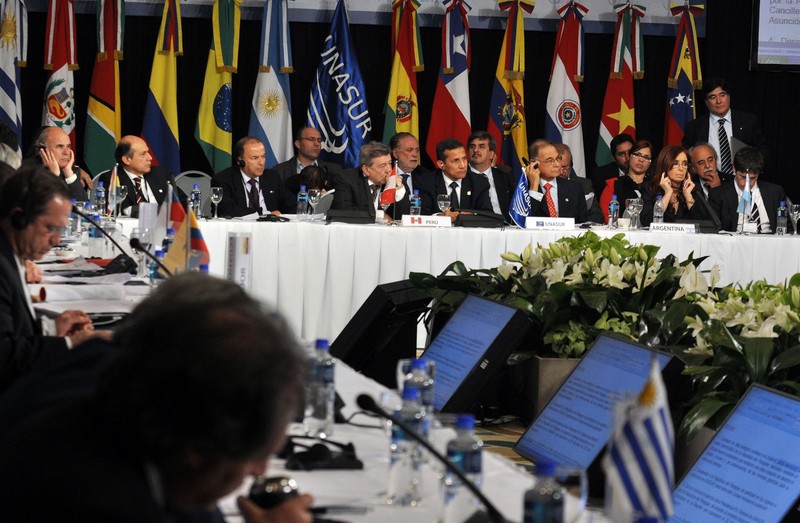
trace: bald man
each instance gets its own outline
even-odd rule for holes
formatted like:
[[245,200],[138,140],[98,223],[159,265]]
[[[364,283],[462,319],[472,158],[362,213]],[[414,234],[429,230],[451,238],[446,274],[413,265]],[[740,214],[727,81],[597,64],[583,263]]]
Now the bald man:
[[34,142],[35,153],[37,158],[37,163],[41,163],[52,173],[62,178],[67,185],[71,196],[77,200],[84,201],[88,199],[87,190],[91,190],[92,186],[91,178],[88,173],[75,165],[75,155],[71,145],[71,140],[68,134],[59,127],[49,126],[41,128]]
[[[162,167],[152,165],[152,157],[145,141],[137,136],[125,136],[120,140],[115,151],[115,158],[117,162],[117,174],[121,183],[128,187],[127,195],[122,204],[122,213],[128,216],[138,217],[138,203],[145,202],[152,202],[160,205],[166,197],[168,184],[175,183],[172,174]],[[100,179],[108,189],[111,177],[110,171],[101,175]],[[181,202],[185,204],[186,198],[185,194],[176,187]]]

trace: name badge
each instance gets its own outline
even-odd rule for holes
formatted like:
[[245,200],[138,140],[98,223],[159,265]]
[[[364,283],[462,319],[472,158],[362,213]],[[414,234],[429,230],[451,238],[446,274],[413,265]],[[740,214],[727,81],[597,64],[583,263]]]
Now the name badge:
[[428,216],[422,216],[402,215],[402,225],[412,227],[452,227],[452,222],[449,216],[438,216],[434,215]]
[[653,232],[686,233],[693,234],[697,233],[695,224],[691,223],[651,223],[649,230]]
[[552,230],[559,230],[574,229],[575,225],[575,219],[567,217],[535,217],[527,216],[525,224],[527,229]]

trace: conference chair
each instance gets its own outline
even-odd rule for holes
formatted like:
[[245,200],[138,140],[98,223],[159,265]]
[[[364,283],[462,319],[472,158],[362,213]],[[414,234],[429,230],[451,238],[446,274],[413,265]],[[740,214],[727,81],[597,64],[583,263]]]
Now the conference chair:
[[212,216],[210,196],[211,194],[211,176],[201,171],[195,170],[187,170],[176,176],[175,181],[177,186],[189,197],[193,188],[193,184],[198,184],[201,194],[201,212],[204,217]]

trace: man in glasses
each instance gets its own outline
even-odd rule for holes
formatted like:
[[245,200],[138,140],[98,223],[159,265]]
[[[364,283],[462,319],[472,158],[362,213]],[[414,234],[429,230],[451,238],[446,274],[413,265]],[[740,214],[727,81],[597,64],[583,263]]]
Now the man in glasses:
[[526,169],[526,174],[528,179],[531,204],[530,216],[557,217],[573,217],[576,223],[582,223],[587,221],[587,210],[586,201],[583,190],[579,184],[568,179],[561,178],[561,165],[558,152],[555,145],[544,140],[538,140],[529,147],[530,162]]
[[591,178],[595,195],[601,195],[606,185],[606,181],[611,178],[617,178],[623,176],[627,173],[629,166],[629,153],[634,144],[633,138],[629,134],[623,133],[613,138],[610,145],[614,160],[613,162],[596,168],[591,174]]
[[761,150],[762,155],[766,154],[766,142],[761,132],[757,117],[750,113],[731,109],[731,96],[728,84],[723,78],[712,78],[704,81],[702,93],[709,115],[703,115],[689,122],[685,126],[682,143],[684,147],[688,148],[700,142],[707,142],[714,148],[718,156],[718,168],[720,172],[729,175],[733,175],[733,166],[732,159],[738,149],[743,145],[753,146]]
[[332,162],[323,161],[319,159],[322,149],[323,138],[319,130],[312,127],[302,127],[295,135],[294,145],[296,149],[296,155],[287,161],[277,164],[274,168],[280,176],[281,182],[285,184],[286,180],[290,177],[299,174],[303,168],[312,165],[323,167],[327,170],[327,174],[334,176],[341,174],[342,168],[340,165]]

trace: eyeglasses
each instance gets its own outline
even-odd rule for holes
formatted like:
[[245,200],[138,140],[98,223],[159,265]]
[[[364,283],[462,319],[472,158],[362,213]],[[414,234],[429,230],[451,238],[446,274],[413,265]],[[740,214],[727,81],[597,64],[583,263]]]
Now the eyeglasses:
[[649,156],[636,152],[637,153],[631,153],[630,156],[634,157],[640,160],[647,162],[651,162],[652,158]]
[[556,159],[551,157],[543,160],[536,159],[537,162],[550,166],[554,165],[555,164],[557,160]]
[[308,141],[314,143],[321,143],[324,141],[320,136],[319,138],[315,137],[303,137],[302,140]]

